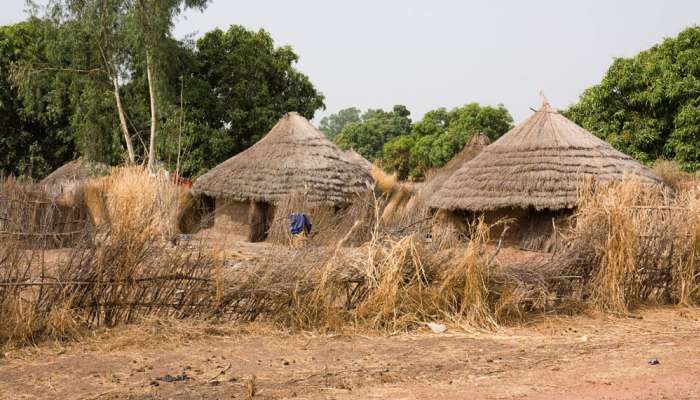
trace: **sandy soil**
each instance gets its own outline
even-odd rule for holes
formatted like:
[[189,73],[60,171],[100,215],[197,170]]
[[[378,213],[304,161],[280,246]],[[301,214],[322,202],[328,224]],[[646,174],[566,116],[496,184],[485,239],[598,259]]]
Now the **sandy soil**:
[[[393,336],[287,334],[253,327],[167,324],[153,322],[104,332],[72,344],[44,344],[34,348],[10,351],[0,357],[0,399],[67,398],[100,399],[247,399],[253,391],[255,399],[297,398],[302,399],[421,399],[430,397],[453,399],[700,399],[700,310],[656,309],[643,312],[634,318],[590,317],[550,318],[527,327],[501,329],[496,332],[467,332],[451,326],[443,335],[427,331]],[[167,382],[158,378],[185,374],[185,381]],[[659,365],[649,365],[651,359],[658,359]]]

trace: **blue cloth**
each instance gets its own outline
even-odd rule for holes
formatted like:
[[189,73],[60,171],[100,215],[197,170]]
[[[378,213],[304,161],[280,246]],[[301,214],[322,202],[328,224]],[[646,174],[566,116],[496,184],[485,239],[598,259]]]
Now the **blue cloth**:
[[291,224],[290,225],[290,234],[296,235],[302,232],[303,230],[306,234],[310,234],[312,227],[311,221],[306,214],[300,213],[294,213],[290,215]]

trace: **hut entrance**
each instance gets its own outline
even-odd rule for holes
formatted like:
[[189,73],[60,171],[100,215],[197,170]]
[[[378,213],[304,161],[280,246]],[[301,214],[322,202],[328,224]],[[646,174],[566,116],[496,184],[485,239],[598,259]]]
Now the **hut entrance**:
[[251,201],[249,213],[249,223],[250,227],[248,240],[251,242],[261,242],[266,239],[270,226],[270,222],[272,218],[273,210],[269,203]]

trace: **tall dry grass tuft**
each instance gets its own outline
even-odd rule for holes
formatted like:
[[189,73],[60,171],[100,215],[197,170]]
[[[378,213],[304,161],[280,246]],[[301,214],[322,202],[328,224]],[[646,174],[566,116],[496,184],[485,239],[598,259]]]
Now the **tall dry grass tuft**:
[[692,191],[683,191],[670,195],[667,188],[644,185],[634,179],[626,179],[619,182],[598,183],[590,181],[580,185],[578,210],[575,216],[576,226],[570,234],[566,250],[553,262],[554,269],[549,272],[577,278],[570,280],[563,280],[556,285],[559,292],[569,292],[569,297],[578,295],[578,301],[598,310],[615,313],[626,313],[641,303],[671,303],[691,304],[695,295],[698,266],[695,247],[697,245],[695,232],[699,209],[692,202]]
[[697,174],[693,174],[683,171],[677,163],[669,160],[659,159],[653,164],[652,169],[655,174],[663,179],[666,184],[676,192],[681,192],[692,188],[697,183],[698,179]]
[[480,217],[472,228],[471,239],[464,254],[454,267],[446,270],[436,293],[436,302],[440,305],[440,309],[449,317],[455,317],[466,322],[470,325],[482,327],[495,327],[497,323],[490,300],[490,291],[491,273],[486,251],[486,245],[489,240],[490,227]]
[[679,201],[685,205],[687,209],[687,216],[680,227],[682,233],[679,238],[680,242],[676,247],[682,249],[685,247],[686,251],[676,258],[672,275],[673,279],[672,283],[674,291],[674,297],[678,304],[686,306],[696,305],[700,297],[700,193],[697,186],[679,195]]
[[151,175],[143,168],[135,166],[133,167],[120,167],[114,168],[111,174],[100,183],[104,191],[105,207],[110,223],[110,229],[115,232],[126,232],[134,230],[135,225],[143,227],[142,232],[168,238],[177,233],[179,218],[184,210],[189,207],[192,200],[185,189],[172,183],[170,179],[160,175]]
[[[387,248],[369,249],[373,254],[368,255],[371,261],[366,264],[366,268],[362,271],[363,279],[366,284],[366,295],[357,306],[355,312],[355,320],[358,325],[380,330],[397,331],[403,330],[421,320],[425,313],[425,308],[427,301],[429,278],[423,256],[416,243],[415,235],[410,235],[390,244]],[[378,249],[382,254],[375,254]]]
[[600,310],[621,313],[627,313],[629,308],[634,302],[638,301],[640,280],[637,275],[636,256],[638,242],[632,219],[624,208],[616,206],[605,209],[608,225],[606,244],[598,271],[591,283],[592,291],[592,305]]
[[[340,207],[310,203],[303,193],[294,192],[277,203],[275,207],[275,216],[270,226],[267,238],[269,242],[298,248],[309,244],[319,246],[335,247],[341,240],[346,246],[356,246],[367,242],[371,238],[381,204],[379,199],[375,197],[373,191],[369,190],[357,195],[352,203]],[[312,225],[312,232],[310,236],[301,238],[290,234],[289,229],[290,221],[289,216],[293,213],[304,213],[310,218]]]

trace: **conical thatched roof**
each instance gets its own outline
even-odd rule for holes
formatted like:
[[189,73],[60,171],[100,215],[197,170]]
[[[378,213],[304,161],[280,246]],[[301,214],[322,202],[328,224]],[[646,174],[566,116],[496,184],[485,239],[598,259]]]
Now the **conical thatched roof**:
[[343,152],[349,160],[359,165],[371,173],[373,166],[371,162],[358,153],[354,149],[350,149]]
[[471,160],[475,157],[487,146],[491,143],[490,139],[484,133],[478,133],[473,135],[469,141],[465,144],[464,148],[443,166],[429,173],[424,186],[421,189],[426,191],[426,193],[434,194],[441,188],[445,181],[465,163]]
[[576,207],[577,187],[580,181],[592,177],[602,181],[617,180],[628,174],[653,184],[661,184],[661,180],[648,169],[630,157],[616,150],[609,144],[590,133],[555,111],[545,102],[539,111],[483,150],[480,154],[457,170],[431,199],[431,207],[450,210],[488,211],[503,208],[528,208],[556,210]]
[[266,136],[250,148],[215,167],[196,181],[193,187],[193,192],[217,198],[226,198],[238,201],[254,200],[275,203],[285,196],[295,191],[303,191],[310,203],[340,204],[349,203],[354,199],[356,193],[366,190],[371,179],[369,172],[357,162],[351,161],[345,153],[331,142],[305,118],[295,112],[284,115]]
[[40,182],[42,185],[59,185],[106,175],[110,172],[110,167],[107,165],[102,163],[89,161],[81,159],[78,159],[67,163],[55,170]]

